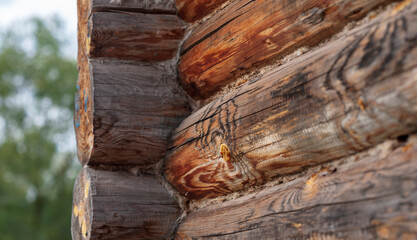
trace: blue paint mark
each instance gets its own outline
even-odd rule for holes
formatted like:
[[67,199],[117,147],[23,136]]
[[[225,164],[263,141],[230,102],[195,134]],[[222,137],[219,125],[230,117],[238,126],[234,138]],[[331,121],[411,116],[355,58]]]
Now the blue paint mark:
[[85,95],[84,99],[85,103],[85,109],[84,109],[86,113],[87,111],[87,107],[88,99],[88,95]]
[[76,87],[79,92],[80,88],[80,87],[77,83]]
[[76,118],[75,120],[75,125],[78,129],[80,125],[80,115],[78,115],[78,122]]

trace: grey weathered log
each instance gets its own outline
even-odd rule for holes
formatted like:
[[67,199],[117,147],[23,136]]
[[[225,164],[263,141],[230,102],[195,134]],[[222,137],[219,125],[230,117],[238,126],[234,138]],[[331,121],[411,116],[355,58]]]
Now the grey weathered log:
[[176,11],[175,2],[174,0],[88,0],[87,3],[88,5],[86,6],[90,13],[92,12],[107,11],[113,10],[135,12],[154,13],[154,14],[158,13],[175,14]]
[[98,58],[98,57],[153,62],[168,60],[174,58],[185,31],[185,26],[175,13],[175,3],[170,0],[152,1],[141,1],[125,0],[120,4],[110,3],[110,0],[79,0],[77,4],[78,12],[78,62],[87,61],[87,57]]
[[180,211],[179,207],[175,200],[171,198],[169,193],[157,182],[155,176],[136,176],[121,172],[111,172],[84,167],[79,174],[74,186],[73,199],[73,205],[71,229],[73,240],[114,239],[168,239],[171,235]]
[[220,97],[196,112],[182,122],[173,135],[170,150],[166,157],[165,170],[165,177],[180,193],[191,199],[200,199],[214,197],[263,183],[278,176],[297,172],[307,167],[319,164],[364,150],[387,139],[412,132],[417,130],[417,23],[417,2],[413,1],[385,13],[369,22],[358,29],[348,32],[342,37],[314,51],[308,53],[282,66],[275,68]]
[[157,64],[133,63],[125,63],[114,60],[91,60],[82,66],[77,86],[78,90],[75,109],[75,126],[77,141],[78,157],[82,164],[133,165],[148,165],[159,161],[163,156],[168,146],[168,139],[171,133],[181,120],[187,116],[190,111],[188,103],[176,81],[171,61]]
[[344,239],[417,239],[417,138],[414,136],[414,143],[392,150],[393,145],[386,142],[374,150],[350,158],[349,163],[336,167],[325,168],[315,174],[299,178],[293,181],[262,190],[237,199],[217,204],[212,204],[190,213],[185,220],[179,227],[176,240],[197,239]]

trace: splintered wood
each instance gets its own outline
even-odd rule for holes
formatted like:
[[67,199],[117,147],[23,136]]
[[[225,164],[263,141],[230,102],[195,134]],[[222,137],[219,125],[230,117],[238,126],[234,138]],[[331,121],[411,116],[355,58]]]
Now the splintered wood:
[[[417,3],[414,2],[399,13],[388,12],[365,25],[358,30],[351,31],[345,36],[317,50],[304,55],[249,82],[217,99],[190,116],[176,129],[165,165],[165,177],[182,194],[191,199],[204,199],[226,194],[255,185],[262,184],[278,176],[298,172],[307,167],[326,162],[364,150],[389,138],[412,132],[417,130],[417,25],[412,23],[417,21]],[[225,144],[230,150],[230,161],[226,161],[220,154],[221,144]]]

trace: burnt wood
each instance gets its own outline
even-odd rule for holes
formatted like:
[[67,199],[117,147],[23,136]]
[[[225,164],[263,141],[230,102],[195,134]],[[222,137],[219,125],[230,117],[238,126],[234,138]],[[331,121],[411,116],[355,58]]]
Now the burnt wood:
[[110,239],[168,239],[173,232],[173,228],[178,217],[180,210],[175,200],[171,199],[169,194],[156,180],[154,176],[135,176],[127,173],[102,171],[84,167],[79,174],[75,183],[73,195],[73,205],[71,226],[72,240],[101,239],[101,240]]
[[395,0],[302,0],[298,1],[278,0],[243,0],[241,1],[234,1],[207,21],[195,28],[192,33],[186,40],[181,50],[181,56],[178,68],[181,82],[185,90],[195,99],[203,99],[211,96],[223,87],[237,78],[266,64],[290,54],[300,47],[307,47],[314,46],[338,32],[349,22],[360,19],[372,10],[378,7],[394,1]]
[[178,10],[178,13],[181,18],[187,22],[194,22],[206,16],[211,13],[217,8],[227,1],[228,0],[175,0],[176,5]]
[[293,181],[262,190],[237,199],[218,204],[213,204],[190,213],[185,220],[179,227],[175,240],[196,239],[355,239],[417,239],[417,144],[415,142],[393,150],[389,144],[363,154],[356,156],[357,160],[334,168],[325,168],[315,174],[299,178]]
[[178,51],[179,43],[183,38],[185,27],[177,15],[175,15],[173,10],[174,2],[165,0],[161,1],[122,1],[122,4],[110,4],[110,1],[98,0],[78,0],[78,62],[85,61],[87,57],[98,58],[112,58],[141,61],[154,62],[172,59]]
[[168,146],[168,139],[171,133],[185,117],[189,115],[190,109],[187,101],[180,90],[175,78],[175,74],[171,62],[167,62],[155,64],[137,63],[128,63],[115,60],[91,60],[82,64],[77,86],[78,90],[76,97],[74,120],[77,142],[78,158],[82,164],[135,165],[148,165],[159,161],[163,156]]
[[412,132],[417,130],[417,23],[417,1],[385,13],[356,30],[348,32],[345,36],[320,48],[272,70],[233,90],[202,108],[183,121],[173,134],[171,147],[166,157],[164,174],[167,180],[182,194],[191,199],[211,198],[265,182],[278,176],[297,172],[307,167],[343,157],[371,147],[387,139]]

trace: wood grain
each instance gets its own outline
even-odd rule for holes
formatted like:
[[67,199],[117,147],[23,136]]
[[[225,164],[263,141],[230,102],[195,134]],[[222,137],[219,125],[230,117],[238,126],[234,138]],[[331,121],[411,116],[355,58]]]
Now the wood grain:
[[163,13],[168,14],[176,14],[176,8],[174,0],[122,0],[120,4],[115,3],[111,3],[111,0],[85,0],[90,6],[91,12],[109,11],[113,10],[134,12],[138,12],[159,14]]
[[77,86],[78,90],[76,98],[75,115],[75,126],[77,141],[78,157],[82,164],[139,165],[148,165],[159,161],[163,156],[168,146],[168,138],[174,129],[190,112],[187,100],[180,91],[170,62],[155,64],[123,63],[119,61],[109,60],[92,60],[81,68],[90,70],[81,72]]
[[240,76],[294,52],[297,48],[314,46],[338,32],[349,22],[360,19],[372,10],[395,0],[302,0],[298,1],[286,0],[244,0],[233,2],[206,22],[197,27],[186,40],[182,48],[180,61],[178,67],[181,82],[184,88],[194,99],[203,99],[209,97],[226,85]]
[[165,0],[161,1],[135,1],[131,0],[125,1],[120,5],[114,4],[110,4],[110,0],[78,0],[78,62],[86,61],[86,57],[97,58],[112,58],[141,61],[154,62],[172,59],[177,52],[180,42],[183,38],[185,27],[173,10],[174,2]]
[[176,5],[178,10],[178,14],[181,18],[187,22],[194,22],[206,16],[211,13],[217,8],[227,1],[228,0],[175,0]]
[[154,176],[134,176],[127,173],[117,172],[110,172],[84,167],[79,174],[75,183],[73,197],[73,205],[71,229],[73,240],[99,239],[103,240],[108,239],[168,239],[172,233],[174,224],[179,215],[179,207],[175,200],[171,199],[169,194],[156,180]]
[[340,166],[335,169],[324,169],[316,174],[304,177],[226,202],[218,204],[213,204],[190,213],[179,228],[176,240],[195,239],[346,239],[417,239],[417,144],[415,142],[393,150],[383,147],[377,151],[348,164]]
[[[358,29],[350,32],[345,36],[315,51],[310,52],[251,81],[228,93],[199,110],[183,121],[172,136],[172,143],[165,162],[165,177],[180,193],[191,199],[211,198],[265,182],[277,176],[298,172],[309,166],[322,163],[358,152],[373,146],[387,139],[412,132],[417,130],[417,25],[412,23],[417,22],[417,2],[415,1],[399,11],[395,9],[384,14]],[[226,158],[222,157],[221,150],[223,144],[227,146]]]
[[91,28],[88,34],[91,38],[88,42],[90,43],[89,50],[87,53],[90,57],[97,58],[101,57],[154,62],[172,59],[176,53],[185,31],[185,27],[176,15],[161,15],[138,13],[112,12],[97,12],[92,14],[89,23]]

